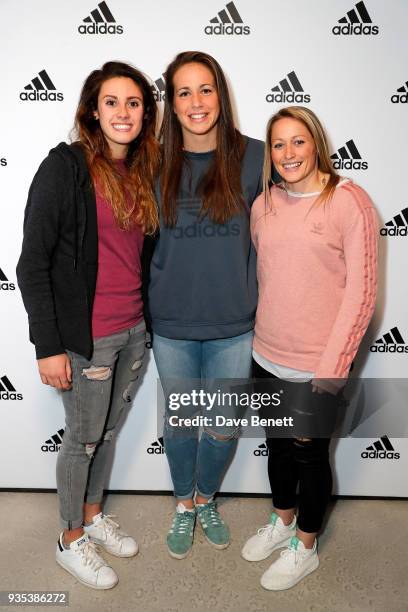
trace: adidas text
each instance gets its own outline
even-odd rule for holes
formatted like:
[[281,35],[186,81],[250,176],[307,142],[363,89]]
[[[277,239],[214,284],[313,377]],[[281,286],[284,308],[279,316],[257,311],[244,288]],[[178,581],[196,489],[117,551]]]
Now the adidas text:
[[88,25],[82,24],[78,27],[78,32],[81,34],[123,34],[123,26],[111,24],[103,23],[101,24],[93,23]]
[[22,394],[13,392],[6,391],[4,392],[0,392],[0,400],[22,400],[23,398]]
[[349,160],[337,160],[333,162],[333,168],[337,170],[339,169],[356,170],[366,170],[368,167],[368,163],[363,161]]
[[377,35],[379,32],[379,27],[374,25],[352,24],[349,23],[341,26],[337,25],[332,28],[332,33],[335,35]]
[[361,453],[361,457],[365,459],[367,458],[372,459],[400,459],[400,453],[398,452],[386,451],[376,451],[372,450],[374,451],[364,451]]
[[395,226],[395,227],[386,228],[386,227],[381,228],[380,233],[383,236],[401,236],[406,237],[408,234],[408,227],[399,227]]
[[25,101],[29,100],[32,101],[63,101],[63,94],[59,92],[49,91],[24,91],[20,93],[20,100]]
[[253,453],[256,456],[268,456],[268,450],[267,448],[263,449],[258,449],[260,448],[256,449],[255,449]]
[[164,454],[164,448],[161,446],[154,447],[152,446],[147,449],[147,453],[150,454]]
[[4,291],[11,290],[15,290],[15,284],[13,283],[4,282],[0,282],[0,290]]
[[408,93],[404,94],[400,94],[402,95],[396,94],[395,93],[392,97],[391,95],[391,102],[394,103],[408,103]]
[[210,35],[250,35],[250,27],[246,26],[231,24],[228,25],[220,24],[215,26],[211,25],[207,25],[204,29],[205,34]]
[[60,449],[60,445],[54,444],[45,444],[41,446],[41,450],[44,452],[58,452]]
[[408,353],[408,346],[406,345],[396,344],[392,344],[388,345],[389,344],[375,344],[369,347],[371,352],[390,353]]
[[220,237],[239,236],[240,232],[240,226],[237,224],[232,224],[231,226],[219,225],[220,226],[210,225],[202,227],[201,223],[195,223],[184,228],[182,227],[175,227],[173,235],[175,239],[188,238],[199,238],[206,237],[210,238],[216,236]]
[[0,158],[0,166],[5,167],[3,166],[7,166],[7,162],[6,158]]
[[311,98],[310,95],[301,93],[289,92],[290,93],[280,92],[278,93],[271,93],[266,95],[266,101],[272,103],[294,103],[292,102],[299,103],[309,103]]

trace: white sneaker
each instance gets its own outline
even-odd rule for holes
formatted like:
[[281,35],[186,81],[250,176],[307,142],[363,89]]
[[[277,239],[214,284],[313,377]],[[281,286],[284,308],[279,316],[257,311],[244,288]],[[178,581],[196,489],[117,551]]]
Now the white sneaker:
[[56,562],[83,584],[92,588],[99,589],[109,589],[114,587],[118,582],[118,577],[115,572],[98,553],[95,545],[89,539],[88,535],[84,534],[79,538],[70,544],[69,549],[66,549],[63,544],[63,533],[61,534],[58,541],[56,552]]
[[260,561],[267,558],[276,549],[288,546],[292,537],[296,534],[296,516],[290,525],[285,526],[280,517],[274,512],[272,512],[269,524],[259,529],[257,534],[248,539],[241,552],[242,557],[248,561]]
[[93,524],[88,526],[84,525],[84,531],[88,534],[91,541],[97,544],[112,555],[119,557],[132,557],[138,553],[138,545],[132,537],[119,529],[119,525],[113,521],[114,515],[104,515],[100,513],[93,517]]
[[306,549],[301,541],[295,535],[291,540],[289,547],[285,550],[281,552],[280,556],[261,577],[261,585],[268,590],[284,590],[292,587],[309,574],[318,568],[319,564],[319,559],[317,553],[317,541],[315,541],[312,549]]

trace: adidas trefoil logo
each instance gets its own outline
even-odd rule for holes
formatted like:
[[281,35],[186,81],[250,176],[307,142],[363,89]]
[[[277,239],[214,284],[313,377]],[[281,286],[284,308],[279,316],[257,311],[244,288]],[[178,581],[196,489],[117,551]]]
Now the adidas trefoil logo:
[[114,17],[105,1],[103,1],[98,4],[98,8],[91,11],[90,15],[83,19],[84,26],[82,23],[78,28],[78,32],[81,34],[123,34],[124,29],[122,25],[117,25]]
[[324,231],[324,224],[320,222],[313,222],[312,225],[311,232],[319,235],[323,235]]
[[20,93],[20,99],[24,101],[63,101],[63,94],[56,91],[56,88],[45,69],[40,71],[38,75],[32,79],[31,83],[24,87],[24,91]]
[[11,290],[15,290],[15,285],[14,283],[10,283],[1,268],[0,269],[0,290],[3,291]]
[[372,20],[363,1],[359,1],[353,9],[349,10],[345,16],[338,20],[339,25],[334,26],[332,29],[332,33],[336,35],[377,35],[379,32],[379,27],[376,25],[372,25]]
[[42,452],[58,452],[62,443],[62,439],[64,434],[64,429],[60,429],[57,433],[53,435],[47,440],[44,443],[41,447]]
[[209,21],[211,25],[207,25],[204,29],[205,34],[210,35],[250,35],[250,27],[242,24],[244,23],[242,18],[236,7],[234,2],[229,2],[224,9],[219,12],[220,13]]
[[397,89],[397,94],[392,95],[391,98],[391,102],[394,103],[408,103],[408,81],[406,81],[404,85],[403,85]]
[[361,453],[361,457],[365,459],[400,459],[400,453],[396,452],[387,435],[383,435],[378,441],[376,441],[371,445],[366,448],[366,450]]
[[164,100],[165,96],[165,84],[164,75],[163,75],[156,80],[155,80],[151,87],[156,102],[160,102]]
[[253,454],[256,456],[268,456],[269,452],[266,443],[262,443],[254,450]]
[[380,229],[380,234],[383,236],[399,236],[406,237],[408,234],[408,206],[407,208],[402,209],[400,213],[394,216],[392,220],[386,223],[384,227]]
[[159,437],[158,440],[153,442],[147,449],[147,453],[150,454],[164,454],[164,448],[163,437]]
[[309,103],[311,98],[310,95],[304,93],[304,90],[295,72],[293,71],[288,73],[286,78],[282,79],[275,87],[271,88],[272,93],[266,94],[266,101],[276,103]]
[[5,374],[4,376],[0,377],[0,400],[22,400],[24,396],[20,393],[17,393],[15,388],[9,379]]
[[395,327],[390,330],[391,331],[386,333],[373,344],[370,348],[370,352],[389,353],[408,353],[408,347],[405,342],[398,328]]
[[339,148],[337,152],[330,156],[333,161],[333,166],[336,170],[340,169],[344,169],[365,170],[368,168],[368,163],[360,160],[363,160],[353,140],[350,140],[346,142],[345,146]]

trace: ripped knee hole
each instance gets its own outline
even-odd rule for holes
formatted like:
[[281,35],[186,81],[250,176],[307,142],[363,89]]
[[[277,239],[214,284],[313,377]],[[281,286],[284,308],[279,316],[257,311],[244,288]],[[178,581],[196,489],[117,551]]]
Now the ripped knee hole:
[[[88,457],[92,458],[95,452],[96,448],[101,441],[97,442],[91,443],[86,443],[85,446],[85,451]],[[114,435],[114,431],[112,430],[107,430],[104,435],[103,440],[103,441],[110,442],[112,441]]]
[[112,368],[109,366],[95,366],[93,365],[88,368],[84,368],[82,371],[82,376],[85,376],[89,380],[96,380],[101,381],[108,380],[112,375]]
[[91,458],[93,457],[97,444],[98,443],[87,443],[89,444],[85,444],[85,451],[88,457]]
[[114,431],[112,430],[107,430],[104,435],[104,441],[108,441],[108,442],[112,441],[114,435]]
[[140,368],[142,365],[142,360],[136,360],[131,367],[131,370],[134,371],[140,369]]
[[305,438],[301,437],[299,438],[295,437],[294,439],[294,443],[300,446],[306,444],[307,446],[307,444],[312,442],[312,439],[310,438]]

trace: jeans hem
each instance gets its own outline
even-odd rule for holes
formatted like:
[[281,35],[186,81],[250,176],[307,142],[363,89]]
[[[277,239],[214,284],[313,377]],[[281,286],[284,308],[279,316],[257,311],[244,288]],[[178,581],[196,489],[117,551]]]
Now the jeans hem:
[[102,503],[103,497],[103,495],[98,495],[98,496],[91,497],[93,496],[87,497],[85,499],[85,503],[90,504],[98,504]]
[[190,494],[178,495],[175,490],[174,493],[174,495],[176,499],[180,500],[184,500],[193,499],[195,489],[193,488]]
[[309,533],[310,534],[315,533],[319,533],[320,532],[321,526],[317,528],[303,528],[297,524],[296,527],[301,531],[305,533]]
[[211,494],[205,493],[197,487],[196,492],[196,494],[203,498],[210,499],[214,497],[217,492],[218,491],[213,491]]
[[83,518],[75,520],[69,521],[66,520],[61,518],[60,520],[60,524],[62,528],[67,530],[71,530],[79,528],[83,526]]

